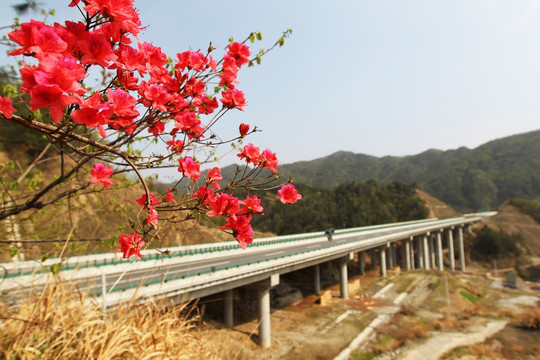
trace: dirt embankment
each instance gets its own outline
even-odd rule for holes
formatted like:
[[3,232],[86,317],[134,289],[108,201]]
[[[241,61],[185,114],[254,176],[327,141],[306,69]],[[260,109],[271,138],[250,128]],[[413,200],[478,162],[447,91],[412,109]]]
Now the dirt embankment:
[[515,233],[519,233],[524,237],[526,250],[528,250],[533,257],[540,258],[540,225],[533,219],[529,216],[524,214],[517,208],[509,204],[505,203],[498,209],[498,213],[496,216],[489,218],[484,221],[484,224],[499,231],[503,231],[509,234]]
[[428,218],[441,218],[454,217],[459,215],[452,207],[438,199],[421,190],[417,190],[417,193],[421,198],[429,211]]

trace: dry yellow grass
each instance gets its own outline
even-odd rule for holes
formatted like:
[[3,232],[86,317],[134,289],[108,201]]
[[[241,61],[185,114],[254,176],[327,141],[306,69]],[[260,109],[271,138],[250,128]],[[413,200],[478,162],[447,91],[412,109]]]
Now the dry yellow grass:
[[457,329],[461,327],[461,324],[458,318],[454,316],[448,315],[440,319],[434,321],[433,325],[436,330],[452,330]]
[[33,294],[15,306],[8,306],[0,302],[1,323],[0,330],[0,359],[163,359],[209,359],[213,357],[205,348],[192,329],[193,324],[187,317],[187,305],[167,306],[171,304],[161,303],[138,304],[130,303],[105,315],[97,304],[93,304],[86,295],[63,284],[51,283],[42,292]]
[[521,313],[519,317],[520,319],[520,325],[525,328],[527,329],[534,330],[540,330],[540,307],[535,307],[537,308],[529,308],[525,310]]

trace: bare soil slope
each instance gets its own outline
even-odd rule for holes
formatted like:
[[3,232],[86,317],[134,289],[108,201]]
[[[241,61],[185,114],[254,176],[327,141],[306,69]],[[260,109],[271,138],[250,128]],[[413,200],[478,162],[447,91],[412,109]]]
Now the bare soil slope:
[[524,214],[517,208],[505,202],[498,210],[498,214],[495,216],[485,220],[485,224],[499,231],[503,231],[510,234],[515,233],[520,233],[525,239],[525,245],[530,252],[531,255],[535,257],[540,257],[540,224],[539,224],[529,216]]
[[460,215],[449,205],[421,190],[417,190],[418,195],[421,197],[424,202],[424,205],[429,209],[429,213],[428,218],[439,218],[454,217]]

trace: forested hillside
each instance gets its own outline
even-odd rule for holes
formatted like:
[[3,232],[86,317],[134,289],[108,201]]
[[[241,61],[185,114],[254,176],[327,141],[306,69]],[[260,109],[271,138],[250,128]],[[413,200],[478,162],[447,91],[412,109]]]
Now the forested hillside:
[[416,186],[395,182],[383,185],[371,179],[365,183],[355,182],[340,185],[332,189],[316,187],[300,184],[295,184],[303,197],[295,206],[283,206],[279,203],[269,201],[263,202],[266,216],[254,218],[253,224],[258,230],[275,232],[279,235],[318,231],[322,231],[328,228],[345,228],[418,219],[424,219],[428,214],[428,210],[416,192]]
[[347,182],[356,181],[363,182],[372,179],[386,184],[396,180],[405,183],[416,183],[423,190],[460,210],[494,209],[505,201],[514,198],[534,199],[540,197],[540,130],[491,141],[472,150],[464,147],[455,150],[443,151],[431,149],[414,156],[398,157],[389,156],[380,158],[347,152],[338,152],[324,158],[282,165],[280,170],[284,175],[293,177],[297,182],[330,189]]

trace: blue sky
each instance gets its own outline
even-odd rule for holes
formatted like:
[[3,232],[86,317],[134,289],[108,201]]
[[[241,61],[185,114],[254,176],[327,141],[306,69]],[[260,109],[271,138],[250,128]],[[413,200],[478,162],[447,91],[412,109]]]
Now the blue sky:
[[[416,154],[431,148],[445,150],[465,146],[472,148],[494,139],[540,128],[540,2],[515,0],[389,1],[358,0],[350,1],[222,1],[134,0],[144,25],[149,25],[141,39],[157,44],[170,56],[187,49],[206,49],[210,41],[222,49],[231,35],[238,41],[254,30],[261,30],[265,39],[253,47],[254,51],[272,44],[285,29],[292,28],[293,34],[283,47],[265,57],[261,65],[241,71],[239,88],[245,92],[248,103],[244,113],[236,111],[222,121],[223,131],[236,128],[241,121],[255,125],[264,130],[248,141],[275,151],[282,163],[314,159],[342,150],[378,156],[400,156]],[[69,1],[44,1],[47,8],[54,7],[59,15],[49,20],[60,21],[77,14],[63,5]],[[17,1],[2,1],[0,5],[0,24],[9,24],[15,14],[8,5]]]

